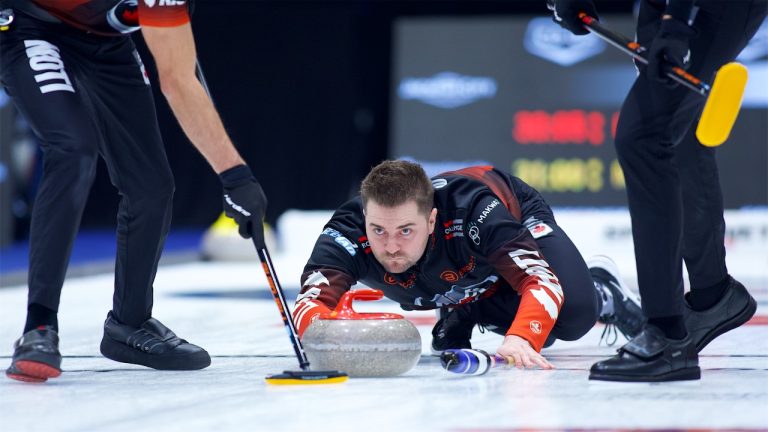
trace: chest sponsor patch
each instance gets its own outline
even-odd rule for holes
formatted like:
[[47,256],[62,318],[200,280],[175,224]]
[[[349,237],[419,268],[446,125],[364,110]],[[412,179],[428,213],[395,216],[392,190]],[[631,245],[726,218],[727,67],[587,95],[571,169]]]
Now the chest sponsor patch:
[[463,219],[454,219],[443,222],[444,230],[444,236],[447,241],[455,237],[464,237],[463,228]]

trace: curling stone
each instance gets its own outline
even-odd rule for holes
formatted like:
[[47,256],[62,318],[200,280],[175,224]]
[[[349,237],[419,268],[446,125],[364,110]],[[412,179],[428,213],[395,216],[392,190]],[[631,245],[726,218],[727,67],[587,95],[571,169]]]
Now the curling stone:
[[312,369],[325,370],[341,370],[353,377],[383,377],[400,375],[412,369],[419,360],[422,348],[420,334],[412,323],[399,314],[387,313],[358,313],[351,308],[353,300],[371,301],[382,299],[383,291],[366,288],[348,291],[343,295],[334,311],[322,314],[311,324],[302,337],[302,342]]

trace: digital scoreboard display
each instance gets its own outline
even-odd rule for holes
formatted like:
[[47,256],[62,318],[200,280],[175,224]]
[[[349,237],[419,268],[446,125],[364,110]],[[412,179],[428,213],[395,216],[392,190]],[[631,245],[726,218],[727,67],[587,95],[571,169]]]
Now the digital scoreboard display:
[[[430,174],[472,164],[490,164],[509,171],[541,191],[553,206],[626,206],[624,179],[612,144],[620,107],[636,76],[637,72],[630,58],[593,35],[578,37],[563,30],[547,17],[489,17],[432,17],[404,18],[397,21],[394,29],[390,143],[391,157],[412,159],[422,163]],[[730,138],[717,151],[727,208],[768,205],[768,26],[764,25],[740,59],[750,69],[750,79],[742,110]],[[629,16],[600,17],[607,27],[631,37],[634,33],[634,19]]]

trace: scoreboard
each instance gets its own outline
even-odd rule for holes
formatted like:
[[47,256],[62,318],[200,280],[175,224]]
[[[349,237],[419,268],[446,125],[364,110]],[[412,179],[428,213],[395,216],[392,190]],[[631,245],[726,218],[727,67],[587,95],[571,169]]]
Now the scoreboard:
[[[637,72],[630,58],[593,35],[575,36],[557,26],[549,17],[476,16],[472,17],[414,17],[398,19],[394,28],[390,134],[390,157],[413,159],[423,164],[429,174],[473,164],[492,164],[521,178],[539,190],[554,206],[626,206],[623,175],[616,158],[613,142],[620,107],[636,76]],[[765,24],[740,59],[751,71],[744,105],[730,138],[717,151],[726,204],[729,208],[768,206],[768,28]],[[634,33],[634,19],[629,16],[606,16],[600,18],[607,27],[631,37]]]

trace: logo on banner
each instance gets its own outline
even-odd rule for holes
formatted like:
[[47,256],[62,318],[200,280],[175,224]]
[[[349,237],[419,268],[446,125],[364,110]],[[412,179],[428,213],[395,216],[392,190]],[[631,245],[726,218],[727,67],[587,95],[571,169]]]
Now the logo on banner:
[[562,66],[570,66],[600,54],[605,48],[605,43],[596,36],[592,34],[577,36],[559,26],[548,18],[541,17],[532,19],[529,23],[524,38],[524,46],[529,53]]
[[404,100],[417,100],[429,105],[445,109],[451,109],[467,105],[482,99],[492,99],[496,94],[498,85],[495,79],[488,77],[475,77],[462,75],[452,72],[442,72],[431,77],[421,78],[408,77],[403,79],[398,86],[398,96]]

